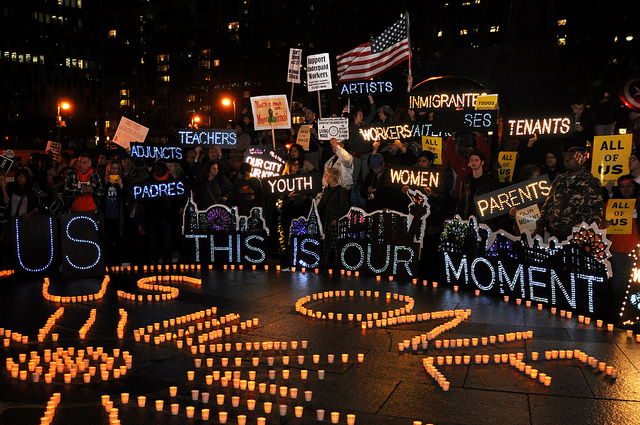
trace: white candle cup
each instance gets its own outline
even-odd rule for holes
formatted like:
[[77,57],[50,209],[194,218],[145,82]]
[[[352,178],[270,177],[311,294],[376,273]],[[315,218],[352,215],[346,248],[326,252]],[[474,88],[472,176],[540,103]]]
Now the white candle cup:
[[270,402],[264,402],[263,409],[264,407],[264,412],[268,414],[271,413],[273,404]]
[[356,414],[347,414],[347,425],[355,425]]
[[316,412],[316,416],[318,421],[322,421],[324,420],[325,410],[323,409],[317,409]]
[[323,380],[325,376],[325,371],[323,370],[318,370],[318,379]]
[[279,405],[279,412],[280,416],[286,416],[287,412],[287,405],[285,404],[281,405]]
[[305,400],[306,402],[310,402],[312,399],[312,391],[308,390],[309,391],[305,391]]
[[172,403],[170,407],[171,409],[171,414],[175,416],[176,415],[178,415],[179,411],[179,404],[175,403],[173,405]]
[[144,396],[138,396],[137,400],[138,402],[138,406],[141,407],[145,407],[146,403],[146,397]]
[[163,409],[164,404],[164,400],[156,400],[155,403],[156,411],[162,411]]
[[210,409],[202,409],[201,414],[202,420],[205,421],[209,420],[210,413]]
[[303,406],[295,406],[294,409],[294,413],[296,418],[301,418],[303,414]]
[[201,393],[202,403],[207,404],[209,402],[210,394],[211,393],[205,392]]
[[245,415],[238,415],[237,417],[237,421],[238,425],[246,425],[247,416]]

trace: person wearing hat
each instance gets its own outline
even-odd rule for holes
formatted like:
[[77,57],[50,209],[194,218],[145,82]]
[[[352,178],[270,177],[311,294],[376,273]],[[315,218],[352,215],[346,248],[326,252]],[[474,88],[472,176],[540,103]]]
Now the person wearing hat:
[[584,222],[588,224],[595,223],[600,224],[603,218],[603,195],[600,181],[592,175],[585,165],[587,158],[587,149],[580,147],[572,147],[565,156],[564,164],[567,171],[556,178],[553,182],[548,196],[541,210],[540,217],[537,221],[534,235],[542,235],[545,230],[560,241],[567,239],[572,233],[572,228]]
[[382,105],[381,107],[377,109],[378,117],[380,120],[381,124],[386,124],[390,123],[393,115],[393,109],[388,105]]
[[[347,191],[351,190],[354,184],[353,178],[354,162],[354,157],[346,150],[344,141],[339,141],[334,138],[330,139],[330,141],[334,154],[325,164],[325,170],[330,167],[334,167],[340,169],[340,177],[339,182]],[[327,185],[327,181],[324,177],[326,173],[324,174],[322,183],[323,187]]]

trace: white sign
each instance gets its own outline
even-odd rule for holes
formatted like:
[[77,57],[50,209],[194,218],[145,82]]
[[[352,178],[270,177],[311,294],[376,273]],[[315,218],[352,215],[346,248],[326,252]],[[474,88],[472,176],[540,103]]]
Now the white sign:
[[330,69],[329,54],[325,53],[326,54],[311,55],[307,56],[307,86],[309,92],[323,90],[328,90],[332,89],[331,73]]
[[299,84],[300,82],[300,71],[301,57],[302,49],[297,49],[291,48],[290,50],[288,71],[287,82]]
[[525,230],[529,230],[532,234],[536,227],[536,222],[540,217],[540,212],[539,208],[537,204],[533,204],[533,205],[520,209],[516,211],[516,220],[519,229],[521,233]]
[[340,140],[347,140],[349,137],[348,118],[323,118],[318,121],[318,136],[319,140],[329,140],[333,138]]
[[52,159],[56,161],[59,161],[62,148],[62,144],[57,142],[52,141],[48,141],[46,149],[46,152],[51,152],[52,154]]
[[131,143],[143,143],[148,133],[149,129],[123,116],[120,121],[114,137],[113,142],[127,149],[129,148]]

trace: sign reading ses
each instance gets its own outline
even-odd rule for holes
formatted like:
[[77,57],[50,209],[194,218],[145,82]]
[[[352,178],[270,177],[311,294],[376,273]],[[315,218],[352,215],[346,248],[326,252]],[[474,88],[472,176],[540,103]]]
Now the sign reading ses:
[[192,147],[201,146],[205,147],[210,146],[217,146],[223,149],[236,149],[237,141],[237,135],[236,130],[224,129],[184,129],[178,131],[180,143],[182,145]]
[[245,158],[245,162],[250,163],[253,167],[251,174],[252,177],[262,178],[280,176],[284,168],[285,160],[280,157],[276,152],[269,148],[256,146],[250,146],[246,151]]
[[428,187],[432,189],[439,188],[441,184],[441,173],[438,171],[428,170],[417,168],[408,168],[402,169],[390,168],[391,185],[392,184],[407,186],[414,189],[423,189],[424,187]]
[[509,213],[512,207],[519,209],[542,202],[547,198],[551,188],[551,183],[547,175],[528,180],[514,185],[479,196],[474,199],[481,220],[483,221]]
[[536,134],[540,136],[551,136],[562,137],[568,135],[572,127],[571,122],[571,118],[567,117],[560,117],[556,118],[543,118],[533,119],[529,118],[525,119],[508,119],[507,132],[509,137],[530,136]]
[[300,69],[302,49],[290,48],[289,63],[288,69],[287,82],[295,83],[300,84]]
[[364,95],[375,94],[382,95],[380,94],[385,94],[389,95],[393,93],[394,89],[393,83],[390,81],[365,81],[361,82],[342,82],[339,87],[340,96]]
[[497,111],[459,111],[445,110],[443,111],[438,111],[434,113],[434,122],[439,129],[450,132],[463,131],[478,131],[482,132],[495,130],[497,127]]
[[135,144],[131,146],[131,157],[134,158],[152,159],[171,160],[182,160],[183,156],[182,147],[167,146],[161,145],[145,145]]
[[179,180],[175,181],[147,182],[132,185],[132,192],[136,201],[146,201],[160,199],[179,198],[188,196],[189,192],[189,187],[188,180]]
[[422,110],[449,109],[459,110],[460,109],[475,109],[477,97],[487,94],[479,91],[470,91],[468,92],[436,93],[422,93],[418,92],[409,94],[409,108],[417,111]]
[[284,197],[293,194],[298,195],[319,193],[322,189],[322,182],[320,173],[315,173],[287,175],[276,177],[262,178],[263,193],[265,197]]

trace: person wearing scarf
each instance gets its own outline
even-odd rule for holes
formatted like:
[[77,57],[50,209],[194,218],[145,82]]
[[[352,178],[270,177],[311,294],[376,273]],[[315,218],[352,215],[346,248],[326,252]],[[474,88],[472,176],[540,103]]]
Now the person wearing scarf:
[[88,154],[79,154],[77,166],[75,170],[71,170],[66,176],[64,186],[64,197],[71,203],[70,208],[70,212],[97,212],[99,209],[99,200],[104,194],[104,187],[99,176],[92,168],[92,161]]

